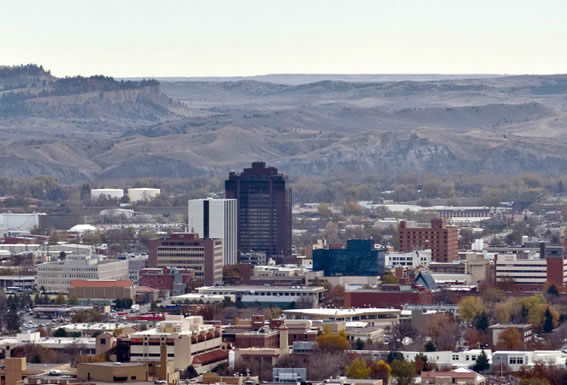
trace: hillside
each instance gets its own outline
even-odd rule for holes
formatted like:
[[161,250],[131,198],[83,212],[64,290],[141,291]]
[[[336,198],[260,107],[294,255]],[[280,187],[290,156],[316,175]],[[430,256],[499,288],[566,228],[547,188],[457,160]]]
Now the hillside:
[[567,75],[543,76],[480,77],[468,76],[436,77],[431,80],[425,75],[415,76],[416,81],[375,74],[376,79],[394,79],[379,82],[358,78],[354,81],[336,80],[339,76],[310,83],[273,83],[255,79],[167,81],[159,83],[154,80],[119,81],[105,77],[56,79],[40,67],[17,71],[0,68],[0,131],[5,139],[0,145],[0,176],[54,175],[67,182],[90,178],[130,178],[152,176],[185,178],[197,175],[225,174],[229,169],[237,169],[256,159],[266,160],[292,175],[324,175],[356,172],[360,175],[419,173],[464,174],[502,174],[532,172],[551,174],[564,173],[567,167]]

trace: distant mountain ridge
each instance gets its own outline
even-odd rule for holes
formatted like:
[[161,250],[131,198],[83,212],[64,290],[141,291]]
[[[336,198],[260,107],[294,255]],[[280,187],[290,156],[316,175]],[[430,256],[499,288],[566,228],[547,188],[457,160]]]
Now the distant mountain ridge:
[[[161,82],[197,81],[208,82],[222,82],[253,81],[292,85],[297,85],[325,81],[360,82],[369,82],[374,83],[379,82],[402,81],[430,81],[449,80],[478,79],[508,76],[503,74],[267,74],[265,75],[239,76],[193,76],[183,76],[155,77],[155,79]],[[144,78],[135,77],[123,78],[126,80],[139,80]]]
[[[352,75],[351,81],[326,75],[271,75],[252,79],[171,81],[145,80],[127,81],[101,76],[85,78],[56,78],[39,66],[0,67],[0,176],[18,177],[48,174],[68,183],[88,179],[113,179],[147,177],[186,178],[199,175],[224,175],[231,169],[239,169],[254,160],[264,160],[293,176],[349,174],[364,175],[398,175],[422,173],[473,175],[482,173],[499,175],[529,172],[555,174],[567,172],[567,75],[483,76],[412,75],[414,79],[391,77],[396,75]],[[365,76],[382,77],[388,81],[373,81]],[[317,78],[314,82],[301,83],[306,77]]]

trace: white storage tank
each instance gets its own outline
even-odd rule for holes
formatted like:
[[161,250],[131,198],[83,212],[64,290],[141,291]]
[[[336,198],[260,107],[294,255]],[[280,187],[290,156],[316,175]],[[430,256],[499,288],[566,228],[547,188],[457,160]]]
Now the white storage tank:
[[154,199],[160,195],[160,189],[154,188],[129,188],[128,191],[128,195],[130,202],[145,201],[149,201]]
[[124,195],[124,190],[122,189],[103,188],[101,189],[92,189],[91,192],[91,200],[97,200],[101,197],[103,196],[110,199],[121,199]]

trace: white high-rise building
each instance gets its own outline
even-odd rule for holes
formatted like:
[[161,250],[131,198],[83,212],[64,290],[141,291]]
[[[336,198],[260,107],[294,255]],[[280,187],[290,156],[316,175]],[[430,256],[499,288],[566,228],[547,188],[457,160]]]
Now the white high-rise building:
[[223,258],[224,264],[237,264],[238,211],[236,199],[195,199],[188,202],[188,231],[192,233],[198,233],[200,238],[218,238],[223,240]]

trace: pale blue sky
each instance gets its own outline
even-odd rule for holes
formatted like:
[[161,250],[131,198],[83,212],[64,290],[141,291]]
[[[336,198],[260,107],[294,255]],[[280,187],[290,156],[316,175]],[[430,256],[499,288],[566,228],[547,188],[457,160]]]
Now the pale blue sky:
[[102,74],[117,76],[234,76],[274,73],[456,73],[567,73],[567,0],[349,0],[280,0],[202,0],[131,0],[5,0],[0,8],[0,64],[39,63],[52,70],[55,75]]

